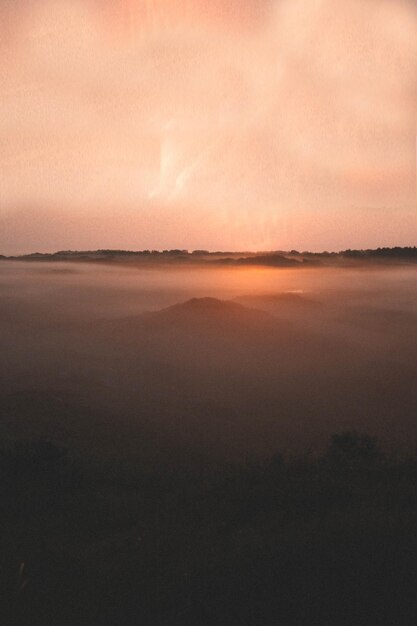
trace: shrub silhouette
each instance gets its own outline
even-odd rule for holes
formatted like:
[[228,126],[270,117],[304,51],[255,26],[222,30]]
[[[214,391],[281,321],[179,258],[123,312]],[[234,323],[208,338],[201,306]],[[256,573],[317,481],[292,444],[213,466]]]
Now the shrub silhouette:
[[331,442],[326,455],[327,460],[340,465],[365,464],[374,463],[383,459],[383,455],[378,446],[377,439],[368,435],[359,433],[356,431],[346,431],[342,433],[332,435]]
[[[417,461],[382,455],[375,438],[353,431],[335,433],[323,455],[286,456],[278,452],[267,459],[242,459],[241,463],[199,465],[183,460],[154,467],[115,457],[80,457],[76,450],[67,451],[47,441],[20,442],[1,455],[0,487],[3,522],[9,539],[4,541],[0,575],[0,623],[21,626],[29,624],[99,624],[105,626],[144,624],[163,626],[282,624],[400,624],[416,623],[417,539],[414,526],[417,518]],[[82,480],[75,484],[70,478],[81,462]]]

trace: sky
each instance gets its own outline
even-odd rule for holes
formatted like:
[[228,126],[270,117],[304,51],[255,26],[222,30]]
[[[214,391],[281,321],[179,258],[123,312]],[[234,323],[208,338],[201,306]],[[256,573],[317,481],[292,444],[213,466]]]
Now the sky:
[[417,244],[416,171],[417,57],[417,0],[275,0],[0,0],[0,254],[103,248],[150,249],[178,248],[222,250],[331,250]]

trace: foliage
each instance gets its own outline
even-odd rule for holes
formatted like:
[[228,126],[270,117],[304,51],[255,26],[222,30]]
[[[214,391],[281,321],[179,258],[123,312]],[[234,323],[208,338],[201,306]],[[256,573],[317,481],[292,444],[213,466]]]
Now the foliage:
[[417,459],[392,459],[383,454],[374,438],[355,432],[335,433],[323,455],[288,458],[278,452],[269,459],[219,467],[187,463],[167,465],[156,470],[139,464],[84,458],[47,441],[19,442],[2,450],[1,463],[2,551],[0,577],[2,604],[1,623],[12,625],[114,625],[118,624],[179,625],[366,624],[413,624],[417,605],[414,591],[417,581]]

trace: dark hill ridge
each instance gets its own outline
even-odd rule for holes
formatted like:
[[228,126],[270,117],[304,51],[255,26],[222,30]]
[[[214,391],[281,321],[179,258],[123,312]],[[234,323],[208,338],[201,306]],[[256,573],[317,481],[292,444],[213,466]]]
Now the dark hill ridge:
[[306,263],[308,264],[312,262],[301,259],[295,259],[286,257],[280,254],[265,254],[263,255],[258,255],[242,257],[237,259],[228,257],[223,259],[216,260],[216,264],[243,266],[255,266],[278,267],[296,267]]
[[199,297],[201,298],[194,297],[184,302],[176,304],[161,310],[159,313],[177,310],[199,312],[203,311],[208,312],[209,311],[213,313],[220,311],[231,310],[235,311],[240,310],[244,307],[232,301],[226,301],[211,297]]
[[138,265],[151,266],[159,266],[177,264],[184,266],[188,264],[206,265],[214,267],[224,266],[239,267],[263,266],[273,268],[295,268],[329,266],[335,265],[339,267],[354,267],[364,263],[370,263],[374,265],[397,264],[408,264],[417,262],[417,247],[400,247],[359,250],[347,250],[336,252],[285,251],[281,250],[252,252],[248,251],[218,251],[212,252],[205,250],[188,251],[179,249],[165,250],[120,250],[104,249],[83,251],[71,250],[63,250],[52,253],[36,253],[6,257],[0,254],[0,261],[15,260],[38,262],[54,262],[58,261],[85,262],[96,262],[134,266]]
[[113,337],[134,337],[138,339],[142,336],[146,337],[154,333],[167,335],[180,333],[194,338],[220,333],[220,336],[231,335],[239,335],[243,338],[247,332],[256,334],[271,331],[276,325],[276,321],[272,315],[263,310],[247,307],[237,302],[208,297],[195,298],[155,311],[147,312],[126,318],[106,322],[102,328],[107,334],[110,328]]
[[[199,298],[195,297],[184,302],[173,305],[151,314],[155,316],[170,315],[177,313],[177,312],[198,315],[218,315],[239,313],[240,314],[249,312],[253,313],[254,309],[244,306],[236,301],[224,300],[212,297],[203,297]],[[262,314],[261,310],[256,313]]]
[[245,306],[237,302],[209,297],[203,297],[201,298],[193,298],[187,301],[173,305],[158,311],[144,314],[142,318],[148,326],[167,326],[171,325],[173,327],[186,325],[205,324],[209,326],[220,326],[232,324],[236,324],[240,326],[243,324],[262,324],[273,320],[267,312],[257,309]]

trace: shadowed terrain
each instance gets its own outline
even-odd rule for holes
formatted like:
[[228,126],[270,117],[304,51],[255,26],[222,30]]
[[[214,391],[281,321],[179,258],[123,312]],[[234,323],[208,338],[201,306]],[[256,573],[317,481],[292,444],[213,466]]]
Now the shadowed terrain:
[[[41,265],[6,264],[0,276],[0,306],[2,355],[0,392],[3,436],[12,437],[19,431],[56,437],[61,430],[81,441],[83,429],[91,431],[91,439],[104,444],[107,431],[112,450],[119,439],[123,450],[134,448],[144,429],[166,445],[191,447],[198,454],[265,454],[277,445],[299,449],[320,445],[336,428],[366,428],[394,445],[410,446],[415,434],[417,314],[415,269],[360,270],[222,270],[130,270],[70,264]],[[91,419],[96,425],[93,430],[88,423]]]
[[415,607],[413,589],[417,582],[415,459],[417,399],[417,276],[414,267],[280,269],[274,268],[134,268],[65,263],[6,262],[0,266],[0,415],[3,527],[1,572],[4,624],[234,624],[261,624],[361,623],[361,614],[371,623],[411,625]]

